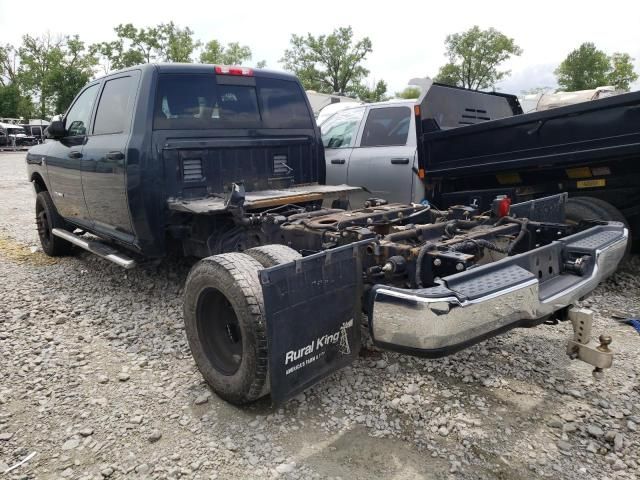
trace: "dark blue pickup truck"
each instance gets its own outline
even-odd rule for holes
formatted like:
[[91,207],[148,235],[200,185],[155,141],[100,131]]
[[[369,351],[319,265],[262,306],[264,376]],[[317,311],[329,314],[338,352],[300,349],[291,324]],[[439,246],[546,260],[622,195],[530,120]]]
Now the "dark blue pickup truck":
[[[91,82],[80,92],[62,119],[51,123],[47,131],[48,140],[27,152],[28,175],[35,188],[37,226],[43,250],[51,256],[66,255],[80,247],[128,269],[140,258],[160,258],[172,253],[202,259],[193,266],[185,285],[184,320],[192,354],[203,376],[221,397],[240,405],[270,393],[275,402],[283,401],[352,361],[359,352],[363,311],[374,343],[380,347],[422,356],[444,356],[514,327],[535,325],[551,317],[588,323],[589,319],[571,307],[614,271],[625,252],[628,233],[623,223],[595,221],[564,223],[565,194],[511,205],[508,198],[496,198],[491,211],[482,212],[472,206],[454,206],[444,210],[421,204],[389,204],[385,199],[369,198],[361,209],[347,210],[337,208],[354,187],[325,185],[325,159],[319,131],[300,83],[293,75],[243,67],[168,64],[133,67]],[[612,364],[605,337],[599,350],[589,345],[589,337],[578,333],[569,344],[569,353],[601,369]]]

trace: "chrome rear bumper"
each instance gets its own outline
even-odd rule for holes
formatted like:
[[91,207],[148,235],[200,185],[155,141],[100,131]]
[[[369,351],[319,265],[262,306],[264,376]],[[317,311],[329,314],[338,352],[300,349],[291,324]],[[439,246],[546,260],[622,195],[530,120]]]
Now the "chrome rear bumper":
[[[374,342],[381,347],[416,355],[436,357],[449,354],[489,337],[518,326],[528,326],[538,323],[549,315],[574,303],[591,292],[601,281],[614,272],[624,255],[629,234],[622,224],[611,222],[562,239],[540,248],[445,278],[439,286],[423,289],[410,290],[378,285],[372,291],[369,316],[371,332]],[[588,270],[581,276],[564,271],[563,262],[568,258],[588,255],[590,259]]]

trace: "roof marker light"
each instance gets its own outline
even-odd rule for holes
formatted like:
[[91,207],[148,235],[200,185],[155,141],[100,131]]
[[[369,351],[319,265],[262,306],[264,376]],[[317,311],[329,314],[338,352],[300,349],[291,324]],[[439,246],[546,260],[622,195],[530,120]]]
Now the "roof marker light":
[[215,66],[215,73],[218,74],[228,75],[245,76],[254,76],[254,72],[252,68],[237,66],[226,66]]

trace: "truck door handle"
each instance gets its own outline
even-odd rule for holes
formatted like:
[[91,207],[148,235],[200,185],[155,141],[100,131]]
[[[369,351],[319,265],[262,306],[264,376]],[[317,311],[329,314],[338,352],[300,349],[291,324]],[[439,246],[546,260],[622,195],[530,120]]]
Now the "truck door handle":
[[331,162],[331,164],[345,164],[346,162],[346,160],[344,159],[332,159]]
[[409,158],[392,158],[391,160],[391,164],[409,164]]
[[68,157],[72,159],[79,159],[83,156],[81,151],[71,151],[68,153]]
[[124,153],[117,151],[113,151],[115,152],[111,152],[107,153],[106,158],[110,160],[123,160],[124,158]]

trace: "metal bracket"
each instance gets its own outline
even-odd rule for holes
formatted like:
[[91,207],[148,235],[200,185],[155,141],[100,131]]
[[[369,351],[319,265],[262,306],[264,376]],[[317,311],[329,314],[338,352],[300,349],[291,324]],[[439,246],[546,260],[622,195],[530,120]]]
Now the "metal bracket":
[[599,340],[600,344],[597,346],[590,345],[593,319],[593,311],[586,309],[571,308],[567,314],[572,323],[574,332],[573,339],[569,340],[567,344],[567,353],[571,359],[579,359],[595,367],[593,373],[596,378],[600,378],[603,374],[603,369],[612,367],[613,353],[609,348],[612,340],[610,336],[606,335],[600,335]]

